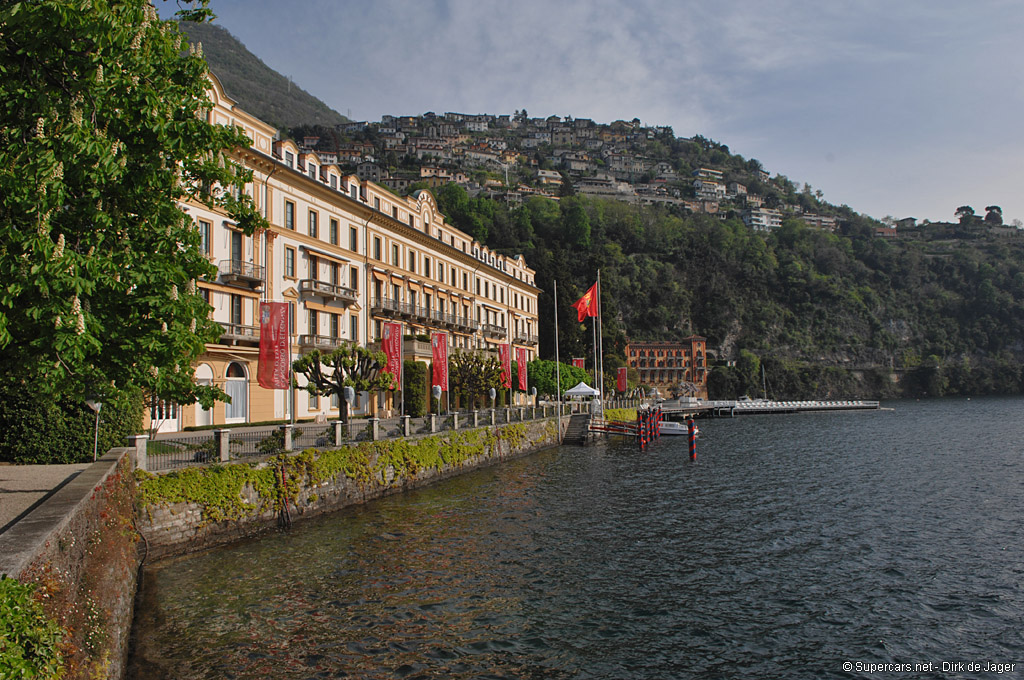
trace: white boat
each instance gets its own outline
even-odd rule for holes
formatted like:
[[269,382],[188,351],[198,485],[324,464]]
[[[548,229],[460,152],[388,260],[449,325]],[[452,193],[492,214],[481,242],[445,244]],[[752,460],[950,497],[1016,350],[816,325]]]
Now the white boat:
[[[687,424],[682,422],[668,421],[663,421],[660,425],[660,435],[670,435],[674,436],[678,435],[687,436],[689,432]],[[695,435],[699,432],[699,428],[695,425]]]

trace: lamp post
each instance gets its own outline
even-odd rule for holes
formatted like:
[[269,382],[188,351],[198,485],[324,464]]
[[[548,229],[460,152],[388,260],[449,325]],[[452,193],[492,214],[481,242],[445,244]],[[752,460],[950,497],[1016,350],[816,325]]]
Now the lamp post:
[[496,390],[495,388],[490,388],[489,393],[490,398],[492,403],[492,412],[493,412],[495,408]]
[[94,462],[97,460],[98,450],[98,429],[101,409],[103,405],[102,403],[94,399],[90,399],[85,402],[95,413],[94,445],[94,454],[93,458]]

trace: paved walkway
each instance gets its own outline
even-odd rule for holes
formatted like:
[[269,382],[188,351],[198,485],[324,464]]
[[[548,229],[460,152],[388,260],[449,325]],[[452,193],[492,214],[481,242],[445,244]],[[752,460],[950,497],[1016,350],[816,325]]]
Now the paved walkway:
[[0,464],[0,533],[7,531],[15,522],[48,497],[91,465],[91,463],[61,465],[18,465]]

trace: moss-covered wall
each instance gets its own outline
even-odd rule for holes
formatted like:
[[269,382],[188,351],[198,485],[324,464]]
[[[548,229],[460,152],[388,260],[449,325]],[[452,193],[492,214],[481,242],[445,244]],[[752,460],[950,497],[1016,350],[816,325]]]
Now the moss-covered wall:
[[160,475],[137,472],[140,530],[146,538],[152,559],[203,549],[297,520],[415,487],[505,459],[526,454],[558,444],[555,419],[529,422],[360,444],[322,452],[314,449],[269,458],[257,463],[243,463],[192,469]]

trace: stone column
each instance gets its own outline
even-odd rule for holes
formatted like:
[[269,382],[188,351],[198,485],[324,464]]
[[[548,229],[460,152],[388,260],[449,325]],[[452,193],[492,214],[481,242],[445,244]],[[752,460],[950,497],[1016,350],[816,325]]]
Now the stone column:
[[378,417],[372,417],[368,419],[371,431],[371,440],[376,441],[380,439],[380,429],[379,425],[380,421]]
[[431,413],[429,417],[430,427],[430,432],[435,434],[438,430],[437,427],[437,417],[435,413]]
[[403,436],[409,437],[411,433],[411,416],[406,415],[401,416]]
[[473,427],[475,428],[479,427],[479,411],[477,410],[473,410],[472,414],[473,422]]
[[459,428],[459,416],[458,412],[454,412],[452,416],[453,420],[453,430],[458,430]]
[[285,451],[292,451],[292,444],[293,426],[289,424],[284,425],[280,426],[284,434],[284,442],[283,446]]
[[335,446],[341,446],[343,442],[344,427],[344,423],[339,420],[333,422],[334,428],[334,440]]
[[147,444],[149,437],[147,434],[127,436],[128,446],[135,449],[135,456],[137,468],[144,471],[147,469]]
[[230,461],[230,430],[226,429],[215,429],[214,436],[215,446],[218,459],[222,462]]

